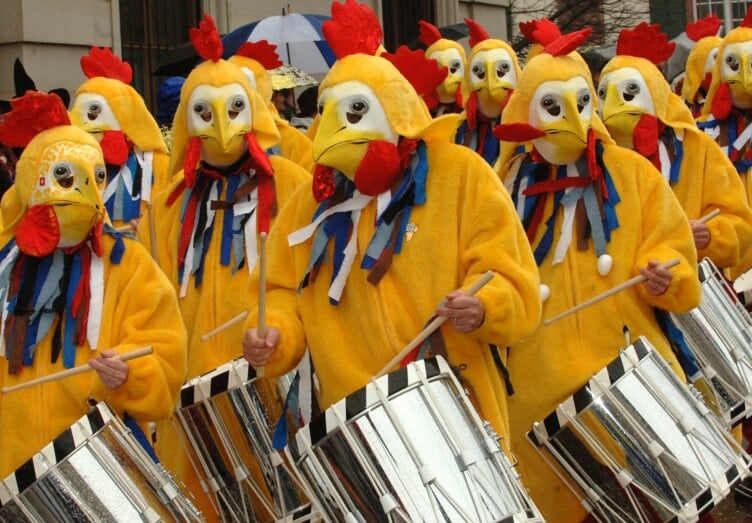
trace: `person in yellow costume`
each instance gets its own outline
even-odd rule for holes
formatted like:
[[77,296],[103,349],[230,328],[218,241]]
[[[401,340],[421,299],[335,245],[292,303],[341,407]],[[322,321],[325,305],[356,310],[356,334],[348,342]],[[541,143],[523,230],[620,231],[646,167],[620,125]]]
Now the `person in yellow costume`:
[[[617,43],[616,55],[603,69],[598,90],[603,123],[618,145],[634,150],[651,161],[671,186],[690,222],[699,259],[709,257],[718,268],[737,266],[752,245],[752,212],[744,197],[743,187],[734,167],[712,138],[697,128],[690,111],[679,96],[671,92],[670,86],[655,64],[662,62],[672,54],[674,46],[656,26],[643,22],[631,30],[622,30]],[[699,220],[717,208],[721,214],[706,222]]]
[[[531,150],[504,160],[506,168],[501,171],[533,248],[540,275],[544,318],[551,318],[640,274],[645,282],[552,323],[540,325],[520,343],[508,347],[508,368],[514,392],[508,399],[512,449],[518,459],[523,481],[547,522],[580,522],[588,515],[582,505],[526,439],[526,433],[611,361],[625,345],[624,329],[628,329],[632,337],[645,336],[678,372],[682,372],[653,314],[652,307],[684,313],[700,302],[700,288],[696,273],[696,256],[689,224],[677,200],[657,170],[644,157],[615,145],[593,109],[595,93],[586,63],[574,51],[590,32],[586,30],[556,39],[524,66],[516,91],[503,113],[504,122],[494,132],[502,140],[530,141]],[[671,271],[659,265],[677,257],[681,262]]]
[[110,219],[116,228],[130,225],[135,229],[141,216],[154,195],[167,186],[170,180],[168,170],[169,162],[168,151],[158,124],[148,109],[141,95],[131,86],[132,72],[130,65],[112,54],[110,49],[93,47],[88,55],[81,58],[81,67],[88,79],[78,87],[70,112],[72,122],[97,138],[102,148],[107,166],[107,181],[103,193],[103,198]]
[[237,65],[243,70],[261,97],[272,116],[280,136],[280,142],[272,148],[272,152],[296,163],[309,172],[313,170],[313,156],[311,150],[311,140],[302,132],[289,124],[289,122],[280,116],[272,100],[273,94],[272,79],[269,70],[283,65],[276,52],[276,47],[265,40],[258,42],[245,42],[228,61]]
[[428,96],[424,98],[433,117],[445,114],[460,113],[463,108],[462,91],[460,87],[464,77],[464,70],[466,55],[464,47],[457,42],[442,36],[438,27],[422,19],[419,23],[419,38],[422,43],[427,46],[424,52],[426,57],[437,61],[439,66],[447,68],[448,74],[444,81]]
[[[539,321],[538,279],[531,253],[509,198],[491,168],[475,153],[451,143],[445,128],[456,125],[456,114],[432,118],[418,93],[441,83],[444,71],[420,52],[401,48],[393,55],[375,56],[381,34],[343,39],[338,19],[324,24],[324,34],[338,59],[319,87],[320,121],[313,145],[317,166],[311,184],[298,190],[282,211],[268,240],[268,254],[265,338],[258,334],[256,313],[249,315],[244,343],[245,359],[271,376],[283,375],[296,365],[308,345],[320,387],[318,397],[322,409],[362,387],[398,354],[434,314],[451,319],[438,330],[448,359],[473,390],[481,416],[503,437],[507,432],[504,382],[489,344],[506,345],[523,338]],[[489,270],[497,274],[475,296],[463,291]],[[416,91],[403,74],[414,81],[432,77],[436,81]],[[431,351],[440,355],[438,343],[431,342]]]
[[[127,415],[141,423],[170,416],[186,372],[186,331],[179,311],[175,291],[143,246],[130,237],[112,232],[108,224],[100,192],[106,181],[105,161],[98,143],[92,136],[72,124],[58,96],[31,92],[12,101],[13,109],[0,125],[0,141],[25,148],[17,165],[16,182],[2,200],[3,229],[0,233],[0,289],[3,314],[0,329],[4,343],[0,359],[0,387],[13,386],[88,362],[95,370],[0,395],[0,475],[3,479],[88,411],[87,397],[106,402],[118,415]],[[147,346],[154,348],[152,354],[124,362],[113,357]]]
[[[203,341],[201,337],[249,310],[257,299],[256,289],[248,287],[250,274],[258,262],[258,233],[267,232],[277,208],[281,208],[297,186],[310,179],[310,174],[294,163],[279,156],[269,156],[266,151],[280,142],[277,127],[263,100],[240,67],[221,58],[221,42],[212,18],[206,17],[198,29],[191,30],[191,39],[205,61],[193,69],[184,83],[173,123],[173,146],[171,156],[171,171],[175,176],[174,182],[156,197],[149,212],[153,214],[154,232],[145,227],[139,228],[139,239],[152,248],[162,269],[178,292],[180,309],[188,330],[188,380],[241,356],[242,323],[236,323]],[[170,422],[157,425],[157,452],[167,468],[183,479],[196,497],[197,504],[205,514],[216,514],[209,497],[204,493],[187,454],[183,452]]]
[[510,95],[514,92],[520,72],[517,56],[511,46],[502,40],[490,38],[484,28],[476,21],[466,18],[465,21],[469,27],[471,51],[466,60],[464,80],[461,85],[465,109],[463,113],[464,119],[458,127],[455,137],[455,143],[469,147],[483,157],[490,166],[494,166],[499,157],[499,142],[494,136],[492,130],[501,120],[502,111]]
[[694,42],[686,61],[685,74],[681,89],[681,96],[690,109],[695,119],[702,114],[702,110],[712,79],[712,71],[718,52],[718,48],[722,39],[718,34],[723,21],[715,14],[711,14],[695,22],[687,24],[686,29],[687,37]]

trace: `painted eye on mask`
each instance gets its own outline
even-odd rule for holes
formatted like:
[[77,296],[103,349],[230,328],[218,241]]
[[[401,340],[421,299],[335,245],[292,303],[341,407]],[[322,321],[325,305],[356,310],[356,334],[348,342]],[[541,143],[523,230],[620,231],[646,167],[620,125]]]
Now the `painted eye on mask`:
[[212,114],[211,109],[207,103],[203,102],[196,102],[193,107],[193,112],[200,116],[203,121],[208,122],[212,120]]
[[606,95],[606,87],[604,86],[599,86],[597,93],[598,98],[602,101],[605,101]]
[[95,170],[94,175],[95,181],[98,186],[99,186],[103,185],[106,179],[106,170],[104,166],[98,166]]
[[485,77],[486,73],[485,68],[482,64],[477,63],[472,66],[472,72],[478,79],[483,80]]
[[53,170],[53,176],[56,182],[62,187],[66,189],[72,187],[74,180],[73,172],[70,167],[66,164],[56,164]]
[[591,97],[590,93],[586,88],[578,93],[577,104],[579,113],[581,113],[590,105],[591,101]]
[[641,91],[640,85],[637,82],[631,81],[626,84],[623,94],[624,101],[632,101]]
[[349,109],[346,114],[348,122],[352,124],[358,123],[369,110],[369,104],[367,100],[363,98],[356,98],[351,101],[349,105]]
[[457,72],[462,68],[462,64],[460,60],[451,60],[448,65],[449,73],[453,74]]
[[725,59],[726,64],[731,70],[735,72],[739,70],[739,60],[737,56],[733,55],[728,55]]
[[245,109],[246,105],[246,101],[242,97],[238,96],[239,97],[235,97],[231,100],[229,114],[230,119],[235,119],[238,115],[241,112]]
[[543,109],[547,111],[550,115],[555,116],[559,116],[561,112],[561,108],[555,98],[551,95],[545,95],[541,100],[540,104]]
[[87,109],[87,118],[91,121],[96,120],[102,111],[102,106],[98,102],[90,103]]
[[507,61],[499,61],[496,65],[496,73],[498,78],[505,76],[511,69],[511,63]]

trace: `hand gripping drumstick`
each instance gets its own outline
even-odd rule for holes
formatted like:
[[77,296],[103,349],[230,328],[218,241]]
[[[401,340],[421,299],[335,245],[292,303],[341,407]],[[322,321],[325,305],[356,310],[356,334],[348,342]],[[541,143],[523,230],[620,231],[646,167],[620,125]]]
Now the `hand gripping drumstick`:
[[[87,363],[82,365],[44,376],[15,385],[2,388],[2,394],[6,394],[10,392],[26,388],[32,386],[52,381],[58,380],[93,370],[93,368]],[[126,361],[150,354],[154,351],[151,345],[127,353],[116,356],[114,358],[122,361]]]
[[[543,320],[543,324],[547,326],[556,321],[572,314],[580,310],[596,303],[642,282],[647,279],[641,274],[640,274],[612,288],[581,303],[570,309],[550,318]],[[674,267],[680,263],[679,259],[675,258],[659,266],[666,269]]]
[[[392,367],[402,361],[410,352],[427,338],[445,322],[449,318],[441,316],[438,316],[427,326],[411,341],[385,366],[374,377],[379,378],[389,372]],[[466,290],[469,295],[474,295],[486,284],[487,284],[494,275],[493,271],[487,271],[475,282]]]

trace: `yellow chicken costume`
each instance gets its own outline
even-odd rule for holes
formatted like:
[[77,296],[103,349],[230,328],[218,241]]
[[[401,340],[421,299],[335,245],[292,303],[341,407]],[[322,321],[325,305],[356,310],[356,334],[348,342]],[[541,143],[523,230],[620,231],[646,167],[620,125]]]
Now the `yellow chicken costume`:
[[520,72],[520,68],[516,54],[510,45],[501,40],[490,38],[484,28],[474,20],[465,18],[470,34],[469,44],[472,48],[466,62],[464,80],[461,86],[465,109],[464,118],[456,132],[455,143],[469,147],[483,157],[489,165],[494,166],[499,157],[499,142],[494,136],[492,130],[501,120],[502,111],[510,95],[514,92]]
[[271,74],[267,71],[283,65],[276,52],[276,47],[265,40],[258,42],[246,42],[239,49],[228,61],[237,65],[243,70],[261,97],[266,103],[266,107],[272,115],[280,135],[280,142],[272,148],[272,152],[296,163],[311,173],[313,166],[313,160],[311,140],[302,132],[289,124],[284,118],[280,117],[272,99],[273,94]]
[[655,283],[636,286],[548,325],[540,324],[532,334],[508,349],[508,368],[515,393],[508,398],[512,449],[518,459],[522,480],[548,522],[581,522],[586,515],[583,506],[526,440],[526,433],[610,361],[625,344],[624,328],[629,329],[633,338],[644,334],[679,373],[679,366],[653,315],[652,306],[678,312],[688,311],[700,302],[700,289],[695,270],[697,261],[688,221],[671,190],[653,166],[638,154],[615,145],[593,110],[594,91],[586,63],[572,51],[590,34],[586,31],[558,38],[525,65],[516,90],[505,110],[502,123],[494,133],[502,140],[531,141],[532,150],[511,158],[502,174],[532,245],[540,273],[544,318],[550,318],[641,273],[651,261],[663,263],[677,257],[680,261],[662,294]]
[[[139,239],[155,251],[159,264],[178,292],[180,309],[188,329],[188,379],[198,376],[240,356],[243,325],[238,323],[202,342],[202,336],[250,309],[257,300],[256,290],[248,287],[250,274],[258,262],[258,232],[268,232],[272,218],[298,186],[310,179],[310,175],[296,164],[279,156],[268,156],[266,151],[279,143],[279,134],[273,118],[259,94],[240,67],[221,58],[221,42],[212,18],[206,17],[198,29],[191,30],[191,39],[204,60],[186,78],[174,120],[171,170],[176,176],[174,182],[153,201],[152,209],[155,238],[145,226],[139,229]],[[186,454],[175,451],[181,446],[170,423],[166,422],[157,426],[157,451],[167,467],[187,483],[204,514],[215,514],[208,497],[204,494]]]
[[[481,414],[501,436],[506,434],[505,388],[489,344],[507,345],[525,336],[539,321],[538,280],[531,254],[509,199],[492,170],[477,155],[450,142],[445,128],[455,126],[455,114],[432,119],[419,94],[435,87],[443,78],[441,69],[421,53],[401,48],[393,55],[374,56],[381,38],[380,27],[358,30],[359,17],[350,25],[336,15],[352,7],[365,7],[350,1],[344,6],[333,3],[333,19],[324,24],[324,34],[338,59],[320,85],[319,102],[322,109],[313,148],[317,164],[312,183],[296,192],[281,213],[268,240],[266,315],[268,327],[278,329],[282,339],[265,368],[267,375],[280,376],[295,366],[308,345],[320,386],[318,398],[322,409],[367,384],[424,326],[448,292],[471,285],[488,269],[498,274],[477,293],[486,313],[482,325],[465,335],[448,322],[439,330],[450,364],[462,369],[460,376],[472,390]],[[435,79],[416,90],[403,74],[414,80]],[[256,312],[249,315],[247,340],[256,325]]]
[[439,29],[434,25],[422,19],[419,23],[419,38],[422,43],[427,46],[425,50],[425,56],[430,59],[436,60],[439,66],[447,68],[447,75],[445,79],[433,92],[426,96],[424,100],[428,106],[432,116],[436,117],[445,114],[460,113],[463,108],[462,91],[460,87],[464,77],[464,67],[466,59],[465,49],[457,42],[443,37]]
[[712,14],[686,26],[686,36],[695,43],[690,51],[686,61],[685,77],[682,84],[681,96],[690,109],[695,118],[700,117],[712,79],[712,71],[722,38],[717,34],[723,22],[716,14]]
[[12,100],[13,109],[0,124],[0,142],[26,148],[17,165],[16,183],[2,198],[3,229],[0,233],[0,293],[3,305],[1,333],[4,342],[0,362],[0,386],[11,386],[102,358],[105,350],[124,353],[147,346],[153,347],[153,354],[128,361],[125,381],[113,388],[104,384],[99,372],[89,372],[0,395],[0,477],[5,477],[88,411],[87,397],[106,402],[120,415],[126,414],[141,422],[169,417],[186,373],[186,333],[172,286],[141,245],[129,237],[105,231],[105,213],[100,192],[106,181],[105,164],[100,146],[92,136],[72,124],[58,96],[29,92],[26,96]]
[[[661,172],[672,188],[694,229],[704,229],[709,235],[709,241],[696,242],[698,258],[708,257],[720,268],[737,266],[752,244],[752,211],[745,201],[743,187],[734,167],[712,138],[698,129],[690,112],[680,97],[671,92],[671,88],[655,64],[663,62],[673,52],[674,46],[657,27],[643,22],[632,30],[622,30],[617,43],[616,55],[602,71],[598,92],[603,123],[618,145],[634,150],[649,159]],[[721,214],[706,223],[699,223],[700,218],[719,208]]]
[[89,55],[81,58],[81,67],[88,79],[78,88],[70,112],[72,122],[97,138],[102,148],[107,166],[107,181],[103,193],[103,199],[110,219],[115,227],[121,227],[139,219],[154,195],[167,186],[169,179],[168,167],[169,163],[168,150],[159,127],[140,94],[131,86],[132,72],[130,65],[113,55],[110,49],[93,47]]

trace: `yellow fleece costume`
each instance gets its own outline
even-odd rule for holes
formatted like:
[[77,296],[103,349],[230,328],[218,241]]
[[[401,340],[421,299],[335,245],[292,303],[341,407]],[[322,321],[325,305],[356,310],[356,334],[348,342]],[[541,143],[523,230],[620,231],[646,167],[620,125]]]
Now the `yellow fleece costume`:
[[698,259],[709,257],[719,268],[735,267],[752,245],[752,212],[744,197],[742,184],[734,167],[712,138],[697,128],[690,111],[679,96],[673,93],[668,83],[655,65],[674,50],[672,46],[661,47],[657,27],[642,23],[633,30],[622,30],[617,46],[617,54],[602,71],[598,94],[601,102],[603,122],[618,145],[635,150],[652,161],[670,184],[689,220],[697,220],[718,208],[722,213],[706,223],[711,239],[706,246],[698,246]]
[[443,37],[437,27],[422,19],[419,23],[419,37],[422,43],[427,46],[425,50],[425,56],[430,59],[436,60],[440,67],[446,67],[448,72],[446,79],[428,96],[424,98],[433,117],[445,114],[461,112],[463,107],[462,92],[460,87],[464,77],[464,69],[466,58],[465,49],[457,42]]
[[[61,380],[33,386],[0,396],[0,477],[5,477],[88,411],[87,397],[106,402],[120,415],[126,412],[140,422],[169,417],[186,373],[186,334],[173,288],[140,243],[120,235],[101,232],[105,216],[100,192],[105,180],[105,164],[97,140],[71,123],[58,97],[35,93],[31,114],[43,115],[43,124],[33,130],[45,129],[29,141],[17,165],[16,182],[2,200],[3,229],[0,235],[0,276],[3,311],[2,333],[5,343],[0,360],[0,386],[11,386],[85,363],[109,348],[122,354],[146,346],[153,347],[153,354],[128,361],[128,376],[118,388],[107,388],[97,372],[88,372]],[[21,106],[30,95],[13,101],[20,120],[8,118],[0,136],[18,138],[20,125],[31,125],[33,117]],[[28,291],[38,284],[44,289],[37,294]],[[77,297],[83,300],[76,306]]]
[[[450,364],[463,368],[460,374],[472,390],[481,414],[501,436],[506,434],[505,388],[488,344],[507,345],[525,336],[539,321],[538,279],[531,254],[509,199],[490,168],[477,155],[448,141],[446,128],[456,125],[454,115],[446,115],[433,120],[418,93],[402,74],[425,78],[436,64],[422,57],[405,69],[392,66],[412,57],[404,47],[394,55],[373,56],[380,38],[350,38],[340,48],[330,35],[340,33],[335,22],[324,23],[324,32],[338,59],[320,85],[319,98],[322,109],[313,147],[317,165],[311,186],[299,189],[281,212],[268,240],[266,315],[268,326],[279,330],[281,339],[264,370],[270,376],[282,375],[295,366],[308,346],[320,387],[318,397],[322,409],[367,384],[424,326],[448,292],[469,286],[489,269],[497,274],[477,295],[485,308],[485,319],[478,329],[463,335],[447,322],[440,329]],[[256,325],[255,311],[246,323],[250,329]],[[384,246],[378,239],[391,238]]]
[[296,163],[309,172],[313,170],[313,161],[311,140],[302,132],[289,124],[284,118],[280,117],[272,99],[273,93],[271,76],[268,70],[283,65],[275,51],[276,47],[264,41],[258,42],[248,42],[242,45],[236,54],[230,57],[228,61],[239,66],[248,77],[250,82],[256,89],[261,97],[266,103],[266,107],[273,116],[275,124],[280,135],[280,141],[272,150],[283,157]]
[[679,373],[680,368],[655,319],[652,306],[682,313],[699,304],[700,290],[695,270],[696,257],[689,225],[673,193],[652,165],[640,155],[614,145],[594,111],[593,100],[595,95],[588,67],[575,53],[568,55],[584,37],[568,35],[554,42],[524,66],[517,89],[504,112],[504,123],[495,132],[502,140],[514,136],[532,141],[533,150],[512,159],[504,175],[534,250],[542,284],[543,318],[550,318],[637,275],[652,260],[663,263],[674,258],[680,259],[666,292],[656,296],[649,294],[644,285],[633,287],[546,326],[542,324],[522,342],[508,348],[508,368],[515,393],[508,399],[512,448],[520,464],[521,479],[548,522],[580,522],[586,515],[581,504],[524,438],[534,422],[542,420],[592,376],[614,358],[625,343],[623,328],[626,324],[633,338],[644,334]]
[[[277,127],[263,100],[240,67],[221,58],[221,49],[217,55],[206,54],[205,60],[189,74],[183,86],[173,125],[173,145],[170,169],[177,175],[174,182],[154,200],[151,210],[157,239],[151,239],[148,228],[140,227],[139,239],[156,251],[159,264],[179,294],[180,309],[188,329],[188,380],[241,356],[242,323],[238,323],[203,342],[200,337],[254,306],[257,298],[256,289],[248,290],[249,274],[258,260],[257,233],[267,231],[275,208],[281,207],[297,186],[310,179],[310,175],[299,166],[279,156],[268,156],[265,152],[279,142]],[[207,496],[203,493],[187,455],[181,451],[179,441],[169,421],[158,425],[157,451],[167,467],[186,482],[197,498],[197,505],[208,515],[216,514]],[[208,17],[190,36],[202,53],[207,53],[196,39],[217,33]]]
[[169,160],[167,147],[159,127],[140,94],[131,86],[132,72],[130,65],[115,57],[108,48],[101,49],[94,47],[89,55],[81,58],[81,66],[88,79],[78,88],[70,113],[72,122],[97,138],[103,150],[107,167],[107,183],[103,192],[103,198],[110,219],[115,227],[127,225],[139,218],[154,195],[166,187],[170,180],[168,172]]
[[695,118],[700,116],[712,78],[712,71],[718,52],[718,48],[722,40],[717,34],[723,22],[715,13],[693,23],[687,24],[686,33],[689,38],[695,42],[686,60],[685,75],[682,85],[681,96],[690,109]]

